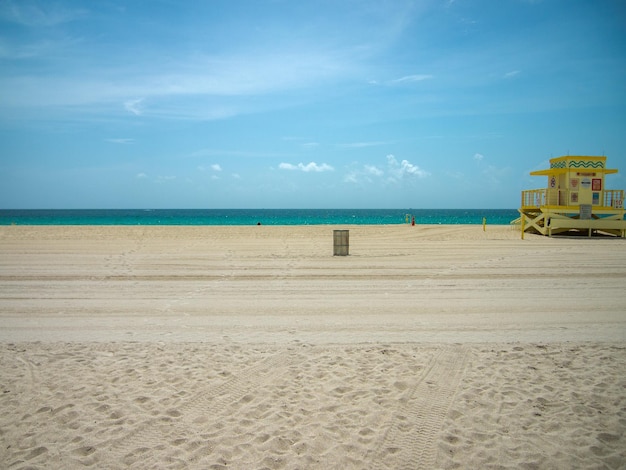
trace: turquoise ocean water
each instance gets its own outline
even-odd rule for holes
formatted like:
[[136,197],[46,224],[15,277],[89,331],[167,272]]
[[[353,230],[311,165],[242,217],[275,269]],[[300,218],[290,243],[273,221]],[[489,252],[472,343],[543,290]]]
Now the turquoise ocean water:
[[162,209],[149,210],[139,209],[126,209],[106,210],[0,210],[0,225],[196,225],[255,225],[259,223],[266,225],[291,225],[396,224],[406,223],[407,217],[415,217],[416,224],[482,224],[483,216],[489,224],[508,224],[519,216],[517,209],[330,209]]

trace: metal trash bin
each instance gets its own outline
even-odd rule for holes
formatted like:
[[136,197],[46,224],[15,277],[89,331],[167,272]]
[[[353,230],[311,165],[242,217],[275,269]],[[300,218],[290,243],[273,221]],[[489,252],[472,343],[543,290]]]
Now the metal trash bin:
[[579,219],[582,220],[590,220],[592,217],[592,205],[590,204],[580,204],[579,207]]
[[334,230],[333,233],[334,248],[333,255],[336,256],[345,256],[349,255],[349,230]]

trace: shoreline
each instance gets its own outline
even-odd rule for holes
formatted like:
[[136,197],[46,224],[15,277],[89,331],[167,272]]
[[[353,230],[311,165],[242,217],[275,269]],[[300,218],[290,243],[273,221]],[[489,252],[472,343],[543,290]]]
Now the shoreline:
[[7,225],[13,222],[18,224],[41,223],[69,224],[150,225],[255,225],[260,222],[264,225],[277,225],[356,224],[360,225],[381,224],[389,224],[400,225],[411,220],[411,216],[415,216],[416,223],[481,223],[484,217],[493,222],[506,224],[519,217],[518,209],[242,209],[236,210],[214,209],[188,210],[70,210],[0,211],[0,224]]
[[[413,228],[428,227],[482,227],[482,223],[467,223],[449,224],[441,223],[431,224],[417,223],[413,226],[409,223],[401,222],[403,223],[385,224],[350,224],[344,223],[334,224],[264,224],[258,225],[257,223],[228,225],[230,224],[221,224],[217,225],[211,224],[8,224],[0,225],[0,228],[5,227],[26,227],[39,228],[56,227],[63,228],[94,227],[129,228],[140,227],[153,228],[195,228],[245,228],[266,227],[287,228],[310,227],[332,227],[336,226],[360,228],[369,227],[409,227]],[[516,227],[512,224],[491,224],[487,223],[487,227]]]

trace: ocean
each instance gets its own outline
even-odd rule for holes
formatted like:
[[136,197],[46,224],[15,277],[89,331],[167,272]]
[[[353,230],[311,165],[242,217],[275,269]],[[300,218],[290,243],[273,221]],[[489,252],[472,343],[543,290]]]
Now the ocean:
[[278,209],[117,209],[111,210],[92,209],[88,210],[0,210],[0,225],[188,225],[336,225],[353,224],[360,225],[401,224],[409,222],[413,216],[416,224],[482,224],[484,217],[488,224],[507,225],[519,216],[517,209]]

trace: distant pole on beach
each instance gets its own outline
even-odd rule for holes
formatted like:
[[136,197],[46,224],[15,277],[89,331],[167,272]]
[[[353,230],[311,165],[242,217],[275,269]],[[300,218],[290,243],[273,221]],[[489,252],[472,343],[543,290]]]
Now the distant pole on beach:
[[483,231],[486,231],[486,219],[484,216],[482,220],[483,227]]

